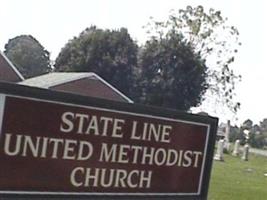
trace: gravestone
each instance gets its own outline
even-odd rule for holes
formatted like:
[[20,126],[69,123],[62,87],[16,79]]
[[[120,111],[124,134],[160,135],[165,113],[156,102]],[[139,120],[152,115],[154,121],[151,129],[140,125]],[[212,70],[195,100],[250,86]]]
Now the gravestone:
[[247,161],[248,161],[249,150],[249,146],[247,143],[244,147],[243,151],[242,160]]
[[216,153],[214,157],[214,160],[220,161],[224,161],[223,154],[224,144],[224,140],[222,139],[218,141],[217,149]]
[[227,122],[225,130],[224,145],[224,150],[227,152],[229,152],[230,148],[230,145],[229,138],[231,125],[230,120],[227,120]]
[[239,151],[240,144],[240,140],[236,140],[234,145],[234,149],[232,155],[234,156],[238,156],[240,152]]

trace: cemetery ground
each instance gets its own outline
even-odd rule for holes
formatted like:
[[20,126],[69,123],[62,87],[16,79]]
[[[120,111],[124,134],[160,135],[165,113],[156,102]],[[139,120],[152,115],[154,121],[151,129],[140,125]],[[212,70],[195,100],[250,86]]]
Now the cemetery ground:
[[236,157],[229,154],[224,154],[224,162],[218,161],[213,160],[213,167],[211,175],[211,179],[210,183],[208,200],[267,200],[267,157],[257,155],[249,154],[249,161],[245,161],[241,160],[240,156]]

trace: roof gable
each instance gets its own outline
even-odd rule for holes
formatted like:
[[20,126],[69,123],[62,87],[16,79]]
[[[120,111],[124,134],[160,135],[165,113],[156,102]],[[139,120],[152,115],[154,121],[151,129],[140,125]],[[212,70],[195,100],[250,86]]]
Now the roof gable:
[[19,83],[20,84],[30,86],[43,88],[73,93],[82,95],[108,99],[112,100],[126,102],[130,103],[134,102],[118,90],[95,73],[89,72],[82,73],[80,72],[54,72],[51,73],[32,78],[26,80]]
[[24,80],[23,76],[22,76],[16,68],[6,56],[0,50],[0,81],[17,82]]

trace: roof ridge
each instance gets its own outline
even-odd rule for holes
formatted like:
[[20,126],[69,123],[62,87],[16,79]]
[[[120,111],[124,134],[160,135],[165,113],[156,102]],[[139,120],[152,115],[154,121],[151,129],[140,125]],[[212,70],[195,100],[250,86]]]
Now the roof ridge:
[[[89,77],[91,76],[95,76],[95,73],[91,72],[52,72],[50,73],[44,74],[39,76],[30,78],[23,81],[19,82],[19,84],[26,85],[33,85],[30,83],[35,81],[35,80],[48,78],[48,76],[52,76],[53,77],[55,75],[61,76],[62,77],[58,77],[58,80],[54,80],[51,82],[47,82],[41,86],[44,88],[47,88],[65,83],[77,80],[83,78]],[[71,76],[63,78],[65,74],[71,75]]]
[[[48,88],[70,82],[89,77],[99,81],[103,84],[105,85],[124,99],[129,103],[133,103],[133,101],[116,88],[94,72],[52,72],[43,75],[24,80],[24,81],[19,82],[19,84],[31,86],[36,87]],[[70,76],[66,76],[67,73]],[[50,78],[47,77],[50,76]]]

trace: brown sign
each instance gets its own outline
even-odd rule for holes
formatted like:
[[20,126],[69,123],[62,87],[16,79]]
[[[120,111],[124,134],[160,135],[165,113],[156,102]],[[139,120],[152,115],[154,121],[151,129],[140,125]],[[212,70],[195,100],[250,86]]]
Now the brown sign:
[[1,130],[0,145],[0,193],[17,194],[46,194],[51,195],[55,194],[84,195],[148,195],[163,196],[167,195],[185,196],[189,195],[196,196],[200,195],[203,191],[205,175],[209,160],[207,160],[209,139],[211,135],[211,124],[173,117],[161,116],[86,105],[79,105],[72,103],[60,102],[28,97],[5,94],[0,94],[0,126]]

